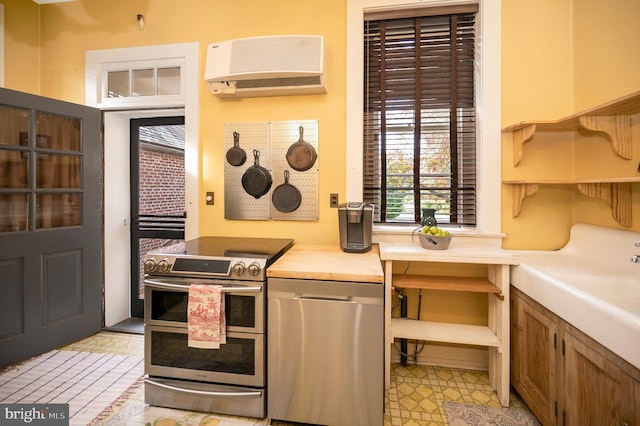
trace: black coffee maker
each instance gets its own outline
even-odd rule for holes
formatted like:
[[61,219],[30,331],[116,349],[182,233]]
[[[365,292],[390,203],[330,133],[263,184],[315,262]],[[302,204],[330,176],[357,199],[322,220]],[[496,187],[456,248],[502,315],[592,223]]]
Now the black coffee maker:
[[338,206],[340,239],[341,248],[344,252],[361,253],[367,252],[371,249],[372,237],[373,209],[374,205],[360,202],[349,202]]

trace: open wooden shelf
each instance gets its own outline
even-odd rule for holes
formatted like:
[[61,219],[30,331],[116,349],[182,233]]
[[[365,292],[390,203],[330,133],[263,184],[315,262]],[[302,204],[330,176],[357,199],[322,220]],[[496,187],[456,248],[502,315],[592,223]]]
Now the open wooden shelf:
[[[391,348],[396,339],[404,339],[486,347],[489,354],[489,375],[491,384],[496,391],[501,404],[505,407],[509,405],[509,373],[510,349],[509,344],[510,322],[509,284],[510,265],[519,265],[519,258],[515,253],[494,247],[453,244],[446,250],[426,250],[415,244],[399,244],[379,242],[380,258],[384,263],[385,285],[385,387],[390,387]],[[487,297],[488,312],[486,326],[467,324],[428,321],[406,318],[391,318],[392,291],[399,288],[437,290],[461,292],[478,292],[496,295]],[[487,265],[487,276],[475,277],[397,274],[393,273],[393,261],[410,262],[424,262],[423,266],[428,267],[430,263],[469,264]]]
[[399,288],[419,289],[474,292],[489,293],[495,294],[499,298],[503,297],[500,289],[486,278],[474,277],[443,276],[394,274],[392,278],[393,286]]
[[631,94],[587,110],[577,113],[556,121],[527,121],[519,122],[504,128],[502,132],[513,132],[513,163],[516,167],[521,161],[523,154],[524,144],[531,141],[537,132],[561,132],[583,130],[604,133],[610,141],[614,152],[621,157],[627,159],[632,159],[632,146],[631,115],[640,113],[640,91]]
[[[556,121],[525,121],[503,128],[503,132],[513,132],[513,163],[516,167],[522,159],[524,144],[532,140],[536,132],[561,132],[583,130],[604,133],[610,141],[614,152],[623,159],[632,159],[632,123],[631,116],[640,112],[640,91],[628,95]],[[564,180],[506,180],[502,182],[513,186],[512,216],[517,217],[521,212],[523,200],[537,192],[540,185],[574,184],[581,193],[587,196],[604,200],[611,208],[614,221],[625,227],[632,227],[631,183],[640,181],[637,177],[621,178],[574,179]]]
[[391,323],[392,335],[396,338],[402,338],[436,342],[494,347],[500,348],[501,342],[496,335],[488,326],[480,326],[426,321],[403,318],[392,318]]
[[523,202],[525,198],[534,194],[538,191],[540,185],[575,184],[580,192],[586,196],[603,200],[611,207],[613,217],[616,222],[625,227],[632,227],[632,195],[631,184],[634,182],[640,182],[640,178],[612,178],[610,179],[557,180],[507,180],[503,183],[513,186],[512,217],[517,217],[521,212]]

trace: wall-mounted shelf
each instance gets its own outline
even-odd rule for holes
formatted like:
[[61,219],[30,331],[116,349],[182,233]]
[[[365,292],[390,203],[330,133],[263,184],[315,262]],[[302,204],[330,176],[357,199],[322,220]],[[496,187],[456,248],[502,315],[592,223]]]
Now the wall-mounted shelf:
[[537,132],[562,132],[582,130],[604,133],[610,141],[614,152],[621,157],[627,159],[632,159],[632,146],[631,115],[640,113],[640,91],[612,101],[556,121],[528,121],[520,122],[504,128],[502,132],[513,132],[513,163],[516,167],[520,162],[523,156],[524,144],[531,141]]
[[523,200],[527,197],[536,193],[541,185],[575,184],[582,194],[594,198],[599,198],[607,202],[611,208],[613,218],[621,225],[627,227],[632,227],[632,216],[631,183],[636,182],[640,182],[640,178],[612,178],[608,179],[555,180],[508,180],[503,183],[513,186],[513,193],[512,216],[517,217],[521,212]]

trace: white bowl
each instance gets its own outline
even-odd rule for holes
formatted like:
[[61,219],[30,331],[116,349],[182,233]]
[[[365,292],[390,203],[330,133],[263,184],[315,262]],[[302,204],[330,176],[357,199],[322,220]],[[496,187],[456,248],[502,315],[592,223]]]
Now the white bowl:
[[452,236],[442,236],[426,234],[419,232],[418,235],[421,246],[426,249],[435,250],[446,250],[449,246]]

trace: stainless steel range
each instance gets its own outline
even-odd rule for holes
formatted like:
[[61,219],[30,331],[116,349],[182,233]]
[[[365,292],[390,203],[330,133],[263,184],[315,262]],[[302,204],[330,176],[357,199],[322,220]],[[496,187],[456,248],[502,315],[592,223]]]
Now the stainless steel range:
[[[168,249],[147,254],[144,259],[145,281],[145,402],[152,405],[182,409],[263,418],[266,414],[266,269],[293,245],[292,239],[217,237],[202,237]],[[227,329],[227,341],[217,349],[204,349],[189,347],[188,342],[187,307],[189,288],[192,284],[220,285],[225,299],[225,314]]]

